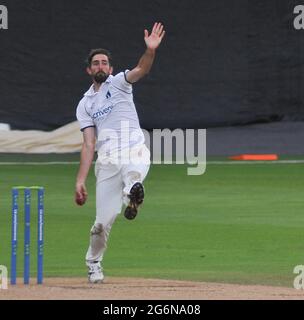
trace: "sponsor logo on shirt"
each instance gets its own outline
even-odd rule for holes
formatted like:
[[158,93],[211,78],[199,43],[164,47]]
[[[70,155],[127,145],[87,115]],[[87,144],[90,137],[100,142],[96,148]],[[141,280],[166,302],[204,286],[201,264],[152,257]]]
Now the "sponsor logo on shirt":
[[108,106],[102,109],[97,111],[98,112],[93,113],[92,118],[94,120],[98,119],[102,117],[103,117],[109,113],[110,113],[113,108],[113,105],[109,105],[111,106]]

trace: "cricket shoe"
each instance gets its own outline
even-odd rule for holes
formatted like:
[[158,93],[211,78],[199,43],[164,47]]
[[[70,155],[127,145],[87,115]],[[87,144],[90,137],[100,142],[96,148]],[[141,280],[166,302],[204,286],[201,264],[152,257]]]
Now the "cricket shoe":
[[104,279],[103,269],[102,268],[100,262],[96,261],[92,262],[87,262],[86,264],[88,267],[88,281],[91,283],[101,283]]
[[132,187],[128,196],[130,200],[128,205],[125,210],[124,215],[127,219],[131,220],[135,218],[138,212],[138,207],[143,203],[144,197],[144,189],[143,185],[139,182],[136,182]]

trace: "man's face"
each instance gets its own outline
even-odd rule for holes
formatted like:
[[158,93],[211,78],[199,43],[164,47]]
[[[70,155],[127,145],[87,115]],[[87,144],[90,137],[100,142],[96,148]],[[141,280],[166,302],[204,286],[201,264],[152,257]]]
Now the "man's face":
[[100,84],[104,82],[108,77],[111,73],[112,75],[113,68],[110,66],[109,61],[107,56],[103,54],[97,54],[93,56],[90,67],[87,68],[87,71],[90,76],[94,79],[94,81]]

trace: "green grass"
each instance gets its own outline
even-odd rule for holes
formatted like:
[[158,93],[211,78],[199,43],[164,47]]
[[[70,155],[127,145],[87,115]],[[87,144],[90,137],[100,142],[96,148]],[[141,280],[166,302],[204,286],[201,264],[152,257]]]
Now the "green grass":
[[[121,214],[113,227],[104,261],[106,276],[126,276],[238,283],[292,286],[294,277],[293,270],[296,265],[304,264],[304,247],[303,236],[304,216],[303,212],[304,176],[304,164],[281,164],[221,165],[209,164],[205,174],[201,176],[187,176],[186,165],[153,165],[145,182],[146,196],[145,203],[138,217],[133,221],[127,221]],[[0,165],[0,264],[10,266],[11,199],[10,192],[13,185],[42,185],[46,187],[45,207],[46,211],[45,224],[45,276],[86,276],[86,269],[84,259],[89,240],[89,231],[95,217],[95,180],[92,171],[88,179],[89,201],[84,207],[78,207],[73,203],[75,178],[77,171],[77,165],[52,165],[44,166]],[[18,274],[22,276],[23,232],[22,221],[19,223]],[[36,264],[36,228],[32,228],[32,276],[35,276]],[[32,212],[32,227],[35,227],[36,219],[33,207]]]

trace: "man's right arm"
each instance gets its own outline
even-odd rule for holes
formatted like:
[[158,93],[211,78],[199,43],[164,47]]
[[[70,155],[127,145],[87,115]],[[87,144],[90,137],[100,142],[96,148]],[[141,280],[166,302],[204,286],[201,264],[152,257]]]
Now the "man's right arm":
[[82,205],[86,202],[87,196],[87,190],[85,185],[86,179],[88,175],[94,156],[95,150],[95,127],[89,127],[84,129],[83,134],[83,141],[80,160],[80,164],[78,172],[76,181],[75,196],[75,200],[78,205]]

